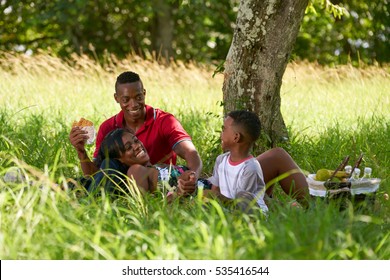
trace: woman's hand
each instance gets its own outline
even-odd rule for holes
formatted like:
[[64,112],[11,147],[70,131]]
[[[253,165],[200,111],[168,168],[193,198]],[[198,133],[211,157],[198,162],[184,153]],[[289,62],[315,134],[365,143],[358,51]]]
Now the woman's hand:
[[73,127],[70,132],[69,137],[71,143],[75,148],[78,153],[84,153],[85,151],[85,144],[88,138],[87,132],[78,127]]

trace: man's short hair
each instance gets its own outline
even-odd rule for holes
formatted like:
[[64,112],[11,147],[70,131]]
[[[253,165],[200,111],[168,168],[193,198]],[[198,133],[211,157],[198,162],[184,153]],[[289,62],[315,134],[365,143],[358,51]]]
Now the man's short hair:
[[117,86],[121,84],[132,83],[136,82],[141,81],[140,76],[136,73],[131,71],[127,71],[122,73],[117,77],[115,85],[115,92],[117,92]]

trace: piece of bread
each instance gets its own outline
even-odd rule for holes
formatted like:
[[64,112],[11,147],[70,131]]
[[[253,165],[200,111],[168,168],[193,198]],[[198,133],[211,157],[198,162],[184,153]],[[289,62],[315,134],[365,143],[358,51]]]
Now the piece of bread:
[[86,119],[82,118],[81,117],[79,121],[74,121],[72,125],[72,127],[82,127],[93,126],[93,122],[90,121]]

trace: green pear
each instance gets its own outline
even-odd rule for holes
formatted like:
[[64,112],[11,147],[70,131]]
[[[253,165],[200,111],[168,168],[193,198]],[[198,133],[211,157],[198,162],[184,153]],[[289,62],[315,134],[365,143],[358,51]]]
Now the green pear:
[[[325,181],[329,179],[334,172],[334,170],[324,169],[319,169],[316,174],[316,180],[319,181]],[[347,177],[348,177],[348,173],[347,173],[344,171],[338,171],[335,175],[335,176],[340,182],[340,179]]]

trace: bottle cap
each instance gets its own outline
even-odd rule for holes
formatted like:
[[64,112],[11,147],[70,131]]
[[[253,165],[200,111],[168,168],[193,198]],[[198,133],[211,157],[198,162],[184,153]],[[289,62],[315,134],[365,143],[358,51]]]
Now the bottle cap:
[[372,172],[372,168],[368,167],[365,167],[364,169],[364,173],[371,173]]
[[359,168],[355,168],[354,171],[354,173],[359,174],[360,174],[360,169]]
[[352,166],[351,165],[346,165],[348,166],[345,166],[344,170],[346,171],[344,172],[351,173],[352,169]]

